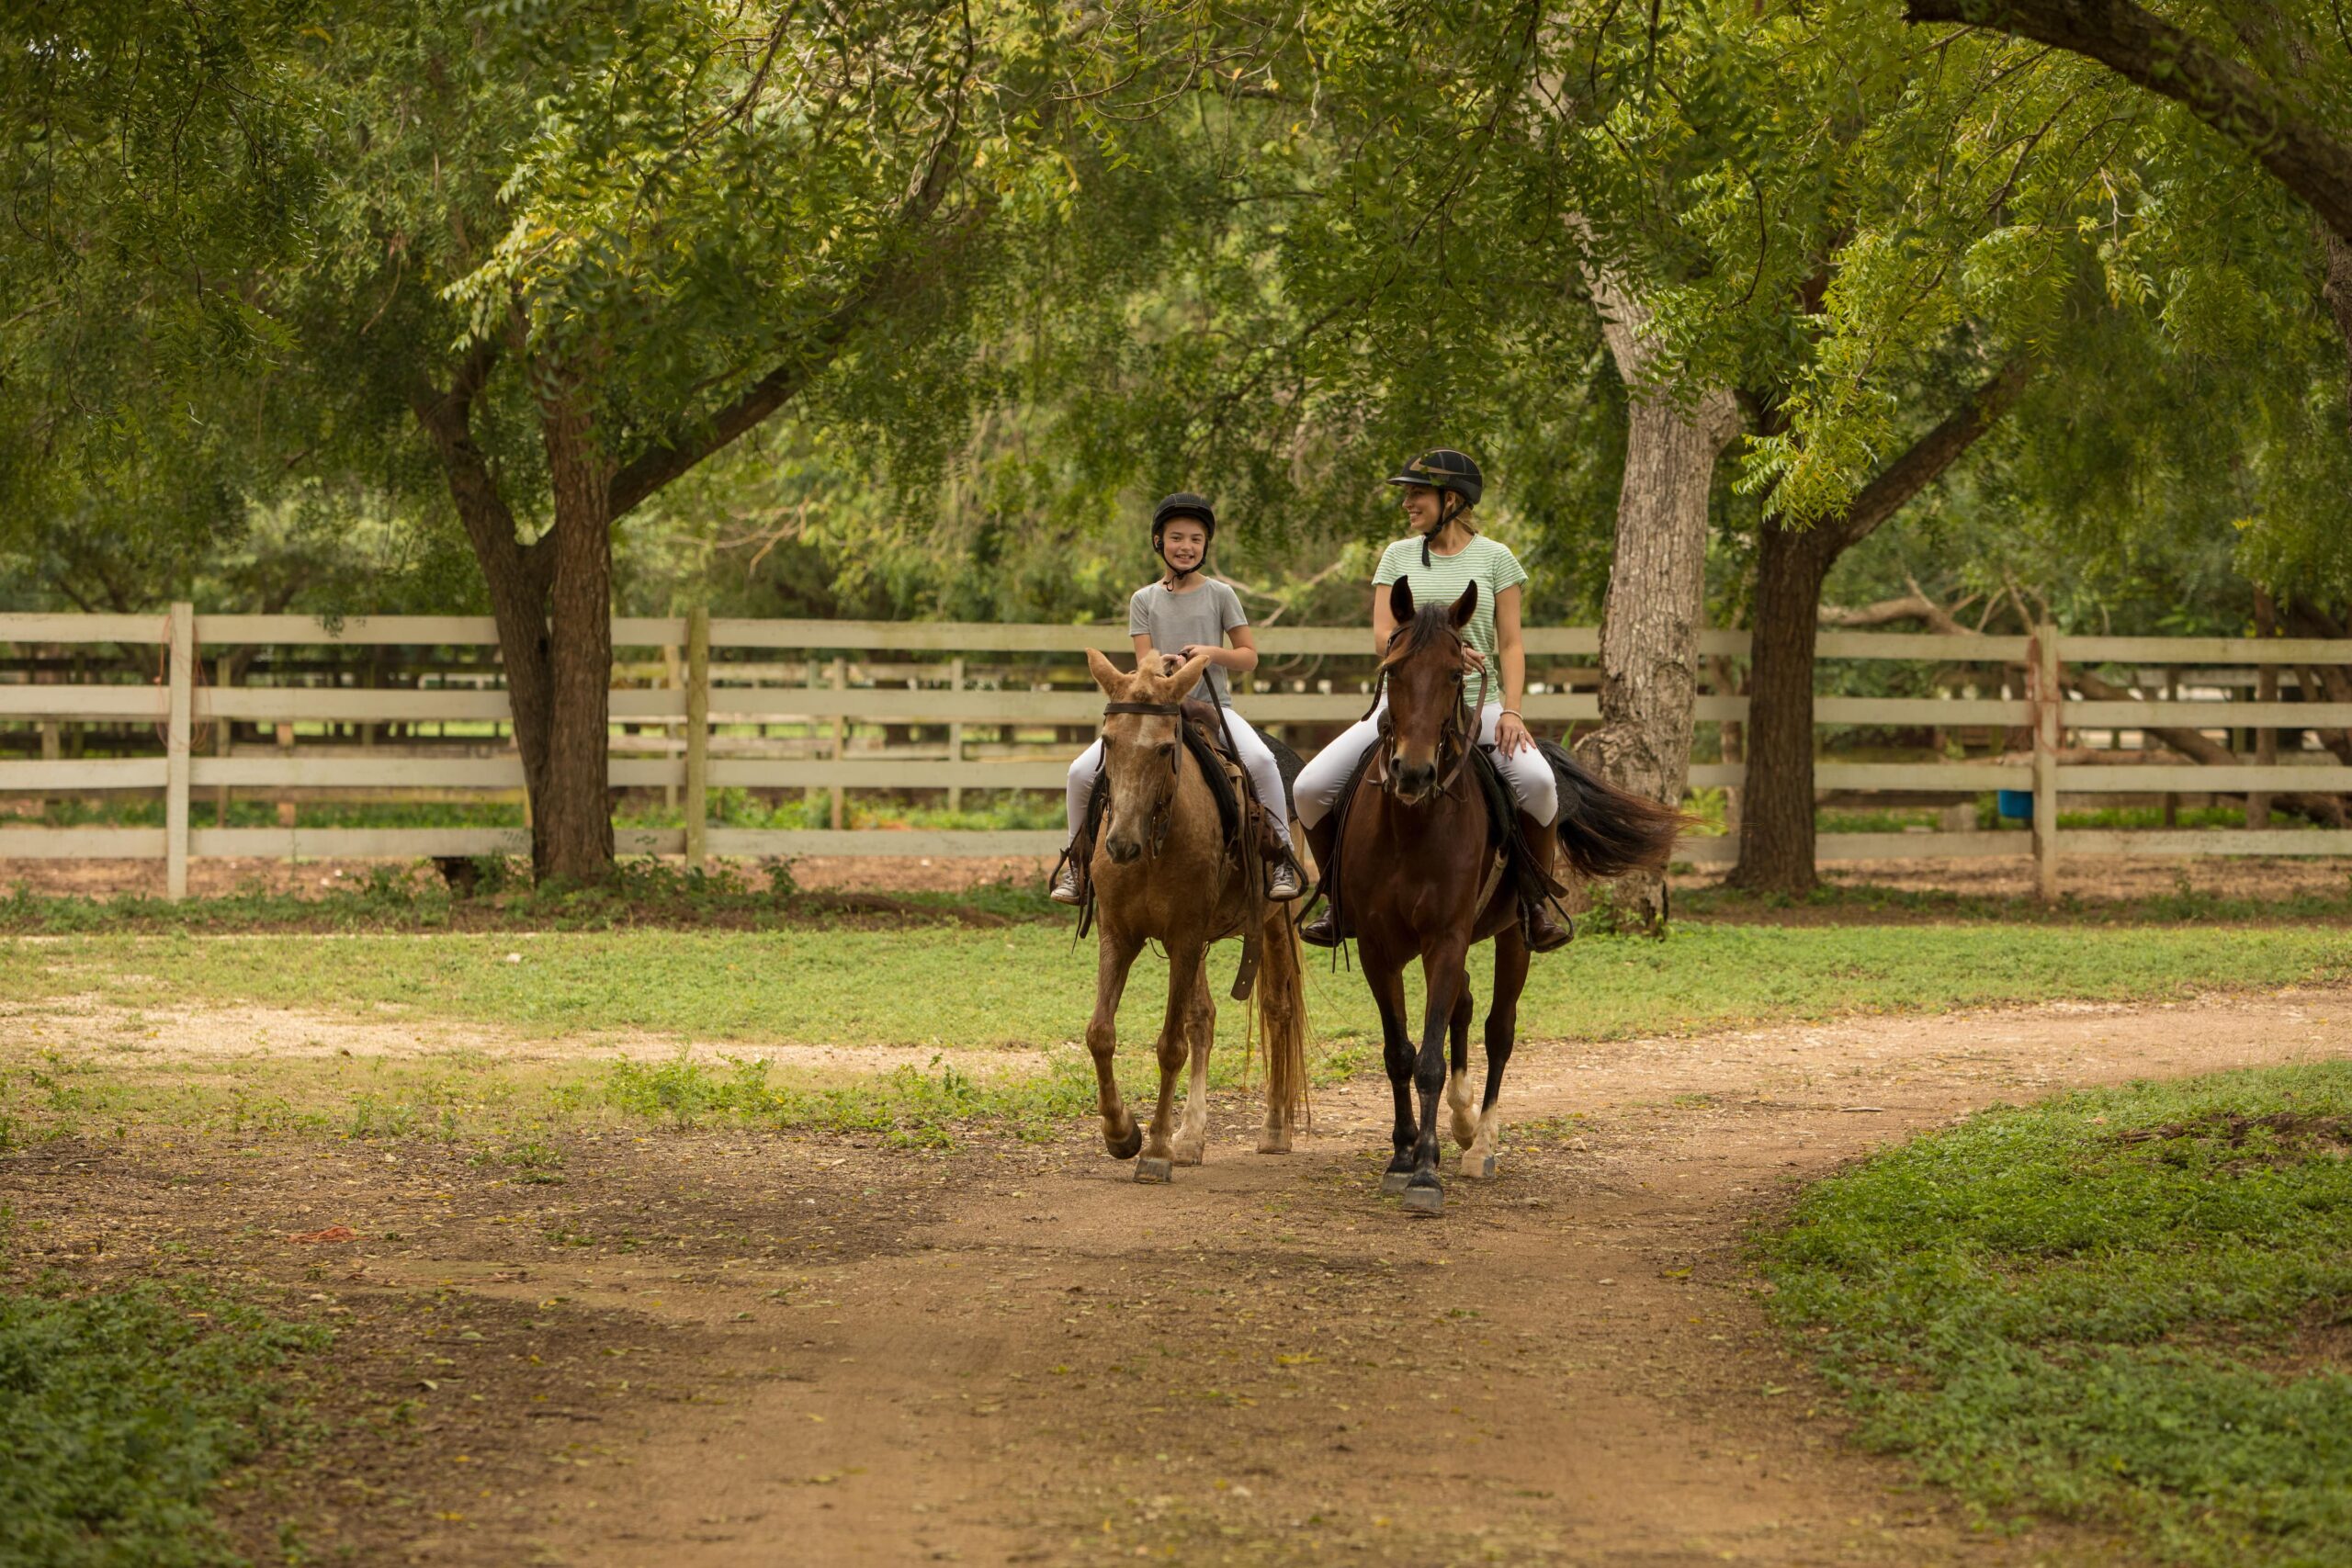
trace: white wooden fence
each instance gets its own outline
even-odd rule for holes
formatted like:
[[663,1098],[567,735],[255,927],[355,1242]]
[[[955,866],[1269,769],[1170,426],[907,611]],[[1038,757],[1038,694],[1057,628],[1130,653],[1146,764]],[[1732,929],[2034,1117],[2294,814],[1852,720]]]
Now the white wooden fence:
[[[841,829],[840,793],[849,789],[1059,790],[1067,763],[1057,753],[967,744],[967,726],[1092,726],[1101,698],[1072,664],[1066,683],[974,675],[969,655],[1042,657],[1129,646],[1119,626],[709,619],[696,615],[615,621],[616,649],[687,649],[673,684],[611,692],[616,726],[658,726],[679,736],[664,755],[643,756],[644,738],[616,733],[611,784],[683,790],[686,828],[619,831],[621,852],[730,856],[865,854],[940,856],[1052,853],[1058,831],[886,831]],[[202,684],[202,655],[230,646],[495,647],[489,618],[198,615],[183,604],[163,615],[0,615],[0,645],[119,645],[158,649],[153,684],[0,682],[0,725],[130,720],[157,726],[161,755],[99,759],[0,759],[0,796],[163,789],[164,828],[0,828],[0,857],[163,858],[171,896],[182,895],[191,856],[403,857],[527,852],[526,829],[192,827],[191,793],[198,788],[520,790],[523,771],[509,744],[492,756],[378,755],[348,746],[333,754],[194,755],[190,739],[208,722],[499,724],[510,716],[504,692],[485,684],[422,690],[277,685],[221,688]],[[1984,689],[2001,690],[2000,669],[2024,670],[2024,695],[1816,699],[1818,725],[2031,728],[2032,749],[2018,760],[1819,763],[1816,787],[1842,791],[2030,791],[2041,889],[2054,897],[2062,854],[2352,854],[2352,829],[2058,831],[2061,795],[2352,790],[2352,769],[2308,750],[2267,764],[2095,766],[2061,760],[2065,731],[2161,725],[2226,731],[2352,727],[2352,703],[2195,700],[2064,701],[2057,676],[2063,661],[2157,667],[2352,665],[2352,641],[2078,637],[2044,631],[2031,638],[1823,631],[1819,657],[1984,666]],[[1274,627],[1258,635],[1268,659],[1317,654],[1359,661],[1366,675],[1246,690],[1246,709],[1259,724],[1338,724],[1358,717],[1366,701],[1368,637],[1361,627]],[[731,829],[705,823],[707,790],[729,786],[831,790],[836,802],[833,829]],[[1523,704],[1528,721],[1547,730],[1599,716],[1596,695],[1562,688],[1557,662],[1597,655],[1597,628],[1532,628],[1526,641],[1540,681]],[[2018,854],[2015,831],[1822,834],[1822,861]],[[930,757],[851,755],[852,723],[944,726],[948,744]],[[729,727],[805,726],[824,756],[729,756]],[[710,654],[747,649],[803,656],[798,684],[729,684],[731,664]],[[1678,853],[1699,863],[1729,863],[1736,838],[1687,839]],[[1700,721],[1744,720],[1745,697],[1700,695]],[[1702,632],[1702,654],[1746,655],[1747,633]],[[1743,766],[1695,765],[1693,786],[1738,786]],[[852,684],[849,655],[929,654],[930,661],[870,663]]]

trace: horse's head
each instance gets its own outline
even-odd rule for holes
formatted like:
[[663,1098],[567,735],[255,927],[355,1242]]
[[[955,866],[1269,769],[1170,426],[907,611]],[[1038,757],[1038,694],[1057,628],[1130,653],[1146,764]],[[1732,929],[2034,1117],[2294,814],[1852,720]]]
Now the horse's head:
[[1393,794],[1406,804],[1418,804],[1439,791],[1442,755],[1450,733],[1458,746],[1470,743],[1464,728],[1465,675],[1461,631],[1476,611],[1478,589],[1473,582],[1450,608],[1435,604],[1417,608],[1409,584],[1401,579],[1391,586],[1390,607],[1397,624],[1382,666],[1387,695],[1385,766]]
[[1109,701],[1102,730],[1104,748],[1104,788],[1110,791],[1104,844],[1115,863],[1128,864],[1150,849],[1164,833],[1169,807],[1182,765],[1180,698],[1196,682],[1208,661],[1205,654],[1193,657],[1165,676],[1148,670],[1122,673],[1100,650],[1088,650],[1089,671]]

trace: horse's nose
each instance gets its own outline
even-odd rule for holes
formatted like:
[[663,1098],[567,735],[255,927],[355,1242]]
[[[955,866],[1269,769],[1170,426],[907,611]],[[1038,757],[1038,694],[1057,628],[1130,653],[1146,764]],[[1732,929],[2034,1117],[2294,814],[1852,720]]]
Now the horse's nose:
[[1438,769],[1433,761],[1421,763],[1408,761],[1398,758],[1393,765],[1392,770],[1400,792],[1408,797],[1415,797],[1434,787]]
[[1106,846],[1112,858],[1115,863],[1123,865],[1133,863],[1141,854],[1141,844],[1134,839],[1114,834],[1106,841]]

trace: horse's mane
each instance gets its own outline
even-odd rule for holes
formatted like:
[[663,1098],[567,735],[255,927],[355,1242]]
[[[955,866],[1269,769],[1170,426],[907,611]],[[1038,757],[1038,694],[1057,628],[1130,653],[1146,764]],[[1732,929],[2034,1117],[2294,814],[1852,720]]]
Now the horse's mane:
[[1392,637],[1383,665],[1392,665],[1419,651],[1432,639],[1442,638],[1458,649],[1462,640],[1460,632],[1451,621],[1451,606],[1443,604],[1418,605],[1412,620],[1402,626]]

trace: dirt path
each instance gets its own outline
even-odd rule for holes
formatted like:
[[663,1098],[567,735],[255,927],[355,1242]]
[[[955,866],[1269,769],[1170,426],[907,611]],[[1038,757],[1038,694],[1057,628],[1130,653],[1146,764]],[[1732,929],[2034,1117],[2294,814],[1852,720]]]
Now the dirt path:
[[1956,1018],[1879,1021],[1589,1049],[1556,1043],[1528,1049],[1516,1099],[1524,1118],[1577,1118],[1522,1134],[1501,1181],[1458,1184],[1444,1221],[1411,1222],[1371,1196],[1385,1125],[1385,1088],[1370,1082],[1323,1097],[1320,1135],[1288,1160],[1250,1155],[1245,1118],[1221,1128],[1209,1164],[1157,1190],[1080,1148],[1003,1158],[1001,1173],[935,1190],[887,1249],[806,1275],[780,1306],[765,1276],[679,1284],[665,1308],[720,1332],[708,1355],[736,1382],[722,1404],[652,1413],[627,1435],[636,1458],[537,1532],[557,1561],[614,1564],[1097,1561],[1114,1554],[1204,1562],[1974,1562],[2106,1557],[2103,1542],[1973,1536],[1940,1499],[1905,1488],[1899,1470],[1847,1448],[1815,1386],[1773,1346],[1741,1258],[1742,1236],[1785,1185],[1962,1111],[2080,1085],[2352,1050],[2352,995],[2317,994],[2141,1010],[2087,1007]]
[[[2112,1544],[2076,1533],[1977,1534],[1950,1504],[1849,1445],[1822,1391],[1768,1331],[1743,1240],[1790,1189],[1860,1153],[1975,1108],[2075,1086],[2352,1052],[2352,992],[2308,992],[2144,1009],[2091,1006],[1829,1024],[1597,1046],[1536,1042],[1515,1063],[1503,1177],[1452,1185],[1443,1220],[1410,1221],[1375,1194],[1387,1091],[1375,1078],[1320,1096],[1318,1134],[1287,1158],[1250,1153],[1255,1116],[1228,1105],[1204,1166],[1146,1189],[1077,1134],[1053,1146],[987,1143],[949,1156],[747,1134],[606,1138],[573,1150],[563,1186],[526,1186],[466,1155],[312,1144],[213,1151],[96,1145],[18,1164],[10,1198],[58,1259],[85,1258],[133,1232],[169,1233],[171,1255],[220,1257],[351,1325],[347,1375],[415,1404],[413,1463],[383,1489],[416,1510],[356,1534],[365,1561],[593,1565],[1101,1562],[1114,1556],[1197,1563],[2006,1563],[2128,1562]],[[367,1238],[324,1269],[284,1233],[349,1223]]]

